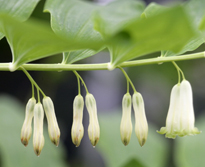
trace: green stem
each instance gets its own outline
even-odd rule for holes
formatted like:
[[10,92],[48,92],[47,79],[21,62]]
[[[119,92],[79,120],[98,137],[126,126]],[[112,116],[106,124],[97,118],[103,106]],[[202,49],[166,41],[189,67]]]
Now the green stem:
[[177,67],[175,62],[172,62],[175,67],[177,70],[178,76],[178,84],[180,84],[181,80],[180,76],[180,72],[178,68],[177,69],[178,66]]
[[38,101],[39,104],[40,102],[40,96],[39,89],[37,89]]
[[129,93],[129,81],[127,79],[127,93]]
[[[26,70],[33,71],[71,71],[75,70],[80,71],[101,70],[108,70],[108,64],[110,63],[103,63],[99,64],[26,64],[22,65]],[[177,56],[165,57],[161,57],[146,59],[123,62],[122,64],[119,65],[122,67],[128,67],[146,65],[153,64],[166,63],[164,62],[180,61],[189,60],[203,58],[205,57],[205,52],[199,52],[201,53],[196,53],[192,54]],[[0,71],[10,71],[9,68],[10,63],[0,63]],[[21,68],[20,68],[16,70],[21,70]]]
[[41,92],[44,97],[46,97],[46,95],[44,93],[37,84],[31,76],[24,68],[25,67],[20,66],[22,67],[20,67],[21,69],[26,75],[32,84],[35,85],[35,86],[37,89],[38,90]]
[[89,92],[85,83],[81,76],[76,72],[78,71],[73,70],[75,71],[73,71],[77,78],[79,78],[83,84],[85,88],[87,94],[89,94]]
[[34,91],[34,85],[35,84],[31,83],[32,87],[32,98],[35,98]]
[[185,79],[185,77],[183,72],[175,62],[172,62],[173,64],[176,68],[178,72],[178,83],[182,82],[180,80],[180,72],[184,81]]
[[[127,83],[128,81],[133,89],[134,93],[136,93],[137,92],[132,82],[127,74],[124,70],[124,69],[119,66],[118,67],[123,73],[127,80]],[[129,90],[128,91],[129,93]]]
[[79,76],[74,72],[76,71],[73,71],[76,76],[78,84],[78,93],[80,96],[81,92],[80,85],[80,81]]

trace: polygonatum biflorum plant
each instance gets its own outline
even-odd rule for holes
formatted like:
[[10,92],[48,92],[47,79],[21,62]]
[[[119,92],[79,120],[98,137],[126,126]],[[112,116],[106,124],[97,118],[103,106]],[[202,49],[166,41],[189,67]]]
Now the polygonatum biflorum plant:
[[[117,68],[121,70],[127,81],[127,91],[122,100],[122,116],[120,128],[121,136],[121,140],[125,146],[129,143],[132,131],[131,112],[133,106],[135,117],[135,132],[141,147],[145,144],[148,133],[148,125],[145,113],[144,101],[142,96],[135,88],[132,82],[123,67],[127,67],[172,62],[178,73],[178,82],[172,89],[169,109],[166,121],[166,127],[162,127],[158,133],[165,134],[169,138],[175,138],[177,135],[182,136],[199,134],[200,132],[194,125],[195,121],[193,108],[192,89],[190,83],[185,79],[185,75],[176,63],[176,61],[204,58],[205,52],[184,54],[189,51],[193,51],[205,42],[205,5],[204,0],[192,0],[185,2],[167,6],[163,6],[153,3],[146,6],[143,1],[137,0],[117,0],[103,6],[91,2],[76,0],[46,0],[44,11],[50,13],[50,25],[41,20],[36,20],[29,18],[39,0],[0,0],[0,39],[5,37],[11,49],[12,55],[12,62],[6,63],[0,63],[0,70],[5,71],[9,71],[22,70],[31,82],[32,88],[32,96],[29,100],[26,106],[25,120],[22,127],[21,134],[21,141],[26,147],[32,134],[32,121],[33,123],[33,145],[35,153],[39,156],[44,145],[43,127],[44,111],[47,118],[49,135],[52,142],[58,147],[60,136],[60,131],[55,114],[54,106],[52,100],[40,88],[27,71],[73,71],[77,78],[78,84],[78,95],[75,97],[73,105],[73,123],[71,133],[73,143],[78,147],[84,134],[84,128],[82,122],[83,117],[84,101],[81,91],[81,82],[84,86],[86,91],[85,104],[89,114],[89,118],[88,135],[93,146],[97,144],[100,137],[100,127],[98,122],[96,101],[93,95],[89,92],[83,79],[76,71],[101,70],[113,70]],[[106,51],[110,53],[110,62],[98,64],[79,64],[75,62],[94,55],[102,51]],[[31,62],[35,60],[62,53],[62,62],[56,62],[56,64],[32,64]],[[162,54],[155,58],[145,58],[146,55],[160,50]],[[131,97],[129,88],[130,84],[134,92]],[[41,103],[40,93],[43,97],[43,106]],[[35,98],[35,88],[37,91],[37,102]]]

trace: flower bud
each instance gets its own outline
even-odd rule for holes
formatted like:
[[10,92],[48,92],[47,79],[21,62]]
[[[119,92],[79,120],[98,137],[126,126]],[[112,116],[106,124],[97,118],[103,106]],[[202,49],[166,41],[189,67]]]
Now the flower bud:
[[134,93],[132,98],[134,111],[135,115],[135,132],[138,139],[140,145],[143,146],[145,143],[147,139],[148,131],[148,125],[146,117],[145,112],[144,102],[142,97],[140,93]]
[[132,132],[132,128],[131,115],[131,97],[129,93],[126,93],[123,98],[122,103],[122,116],[120,128],[121,139],[123,143],[125,146],[129,144]]
[[85,103],[86,101],[86,105],[89,115],[89,121],[88,132],[89,138],[91,142],[91,143],[94,147],[98,143],[100,135],[100,129],[97,116],[97,111],[96,102],[94,96],[92,94],[88,93],[86,96]]
[[73,122],[71,131],[72,141],[76,146],[77,147],[79,146],[82,138],[84,134],[84,128],[82,123],[83,115],[84,101],[82,96],[81,95],[77,95],[74,100],[73,107]]
[[50,139],[57,147],[59,143],[60,134],[60,130],[58,126],[58,124],[56,118],[53,102],[52,102],[51,98],[46,96],[46,97],[43,98],[43,105],[47,119],[48,125],[48,130]]
[[43,125],[44,113],[42,105],[39,101],[35,106],[34,109],[34,127],[33,142],[34,152],[35,152],[37,156],[39,156],[41,152],[44,145],[43,127]]
[[21,141],[23,145],[24,143],[24,146],[27,146],[28,144],[28,142],[31,136],[32,130],[32,126],[31,126],[34,113],[34,107],[36,103],[36,102],[35,98],[30,98],[26,106],[25,114],[25,118],[21,131]]

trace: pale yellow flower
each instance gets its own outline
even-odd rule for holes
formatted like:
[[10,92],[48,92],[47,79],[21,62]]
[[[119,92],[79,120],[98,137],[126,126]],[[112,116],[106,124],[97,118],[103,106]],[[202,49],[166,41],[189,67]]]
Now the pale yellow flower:
[[132,98],[134,111],[135,115],[135,132],[138,139],[140,145],[143,146],[145,143],[147,139],[148,133],[148,125],[146,117],[145,112],[144,102],[142,97],[141,94],[136,92],[137,93],[134,93]]
[[97,112],[97,108],[95,99],[93,95],[89,93],[86,96],[85,100],[86,106],[89,114],[89,118],[88,135],[92,145],[94,146],[98,143],[100,135],[100,129],[98,121]]
[[131,115],[131,104],[132,102],[131,97],[129,93],[126,93],[123,98],[122,103],[122,116],[120,128],[121,139],[123,143],[125,146],[129,144],[132,132],[132,128]]
[[43,98],[43,106],[46,114],[48,125],[48,129],[50,140],[57,146],[59,145],[60,135],[60,131],[56,117],[53,103],[51,99],[51,98],[46,96],[46,97]]
[[77,95],[74,100],[73,105],[73,122],[71,132],[72,141],[76,146],[77,148],[80,145],[82,138],[84,134],[84,128],[82,123],[83,115],[84,101],[82,96],[81,95]]

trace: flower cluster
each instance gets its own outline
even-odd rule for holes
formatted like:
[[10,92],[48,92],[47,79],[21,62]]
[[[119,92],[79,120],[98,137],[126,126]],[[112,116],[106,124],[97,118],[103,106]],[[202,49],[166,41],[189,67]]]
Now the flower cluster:
[[43,106],[39,101],[37,104],[35,98],[31,98],[26,105],[25,118],[21,131],[21,142],[26,146],[27,146],[32,132],[32,119],[34,119],[34,123],[33,124],[34,128],[33,137],[33,144],[34,152],[35,152],[37,156],[39,156],[41,152],[44,145],[43,127],[44,111],[45,111],[47,119],[49,136],[52,142],[57,146],[59,145],[60,132],[56,118],[55,114],[54,107],[52,100],[48,97],[47,96],[43,98]]
[[[98,143],[100,135],[100,129],[98,121],[97,112],[97,108],[95,99],[93,95],[89,93],[88,92],[85,98],[85,103],[88,111],[89,117],[88,135],[91,143],[94,147]],[[78,147],[84,134],[84,129],[82,123],[83,113],[84,103],[83,98],[81,95],[77,95],[74,100],[73,107],[73,121],[71,133],[73,143]]]
[[145,111],[144,102],[142,97],[140,93],[135,92],[132,97],[132,100],[130,94],[128,93],[125,94],[122,101],[122,116],[120,128],[121,138],[122,141],[125,146],[130,143],[129,142],[131,137],[132,131],[131,111],[131,104],[133,104],[134,111],[135,115],[135,132],[138,139],[140,145],[143,146],[145,143],[147,139],[148,131],[148,127],[147,120],[145,115]]
[[[180,82],[174,86],[171,92],[170,104],[166,121],[166,127],[162,127],[158,133],[163,134],[168,138],[172,138],[174,139],[177,135],[181,137],[188,135],[193,135],[201,133],[194,125],[195,121],[193,105],[192,93],[192,89],[190,84],[183,76],[183,80],[180,84]],[[52,100],[48,96],[44,95],[43,101],[43,105],[39,102],[40,100],[38,98],[38,104],[33,96],[29,101],[26,106],[25,117],[21,132],[21,142],[27,147],[32,131],[32,120],[34,117],[34,122],[33,143],[34,151],[38,157],[41,152],[44,145],[43,126],[44,110],[47,118],[49,136],[51,141],[58,147],[60,136],[60,132],[56,118],[55,113],[54,106]],[[143,99],[140,93],[135,90],[134,86],[129,78],[123,69],[121,69],[130,83],[133,88],[134,92],[132,98],[129,92],[129,85],[127,93],[124,96],[122,100],[122,115],[120,127],[120,133],[122,142],[125,146],[129,144],[132,133],[132,121],[131,116],[132,106],[133,106],[135,118],[135,133],[138,139],[140,146],[144,145],[147,139],[148,133],[148,125],[145,113],[145,108]],[[88,134],[91,144],[95,147],[99,140],[100,134],[100,129],[97,114],[97,108],[95,99],[93,95],[89,93],[86,86],[84,82],[77,72],[75,72],[78,79],[79,93],[75,98],[73,104],[73,121],[72,125],[71,132],[72,141],[77,148],[80,144],[84,134],[84,129],[82,121],[83,119],[84,99],[80,93],[80,78],[86,89],[87,93],[85,99],[85,104],[89,115],[89,119]]]
[[181,137],[188,135],[193,135],[201,133],[194,125],[195,121],[194,111],[193,106],[192,89],[190,83],[186,80],[184,80],[180,83],[175,85],[172,90],[171,93],[170,104],[166,121],[166,127],[162,127],[158,133],[163,134],[167,133],[164,135],[168,138],[172,138],[174,139],[177,135]]

